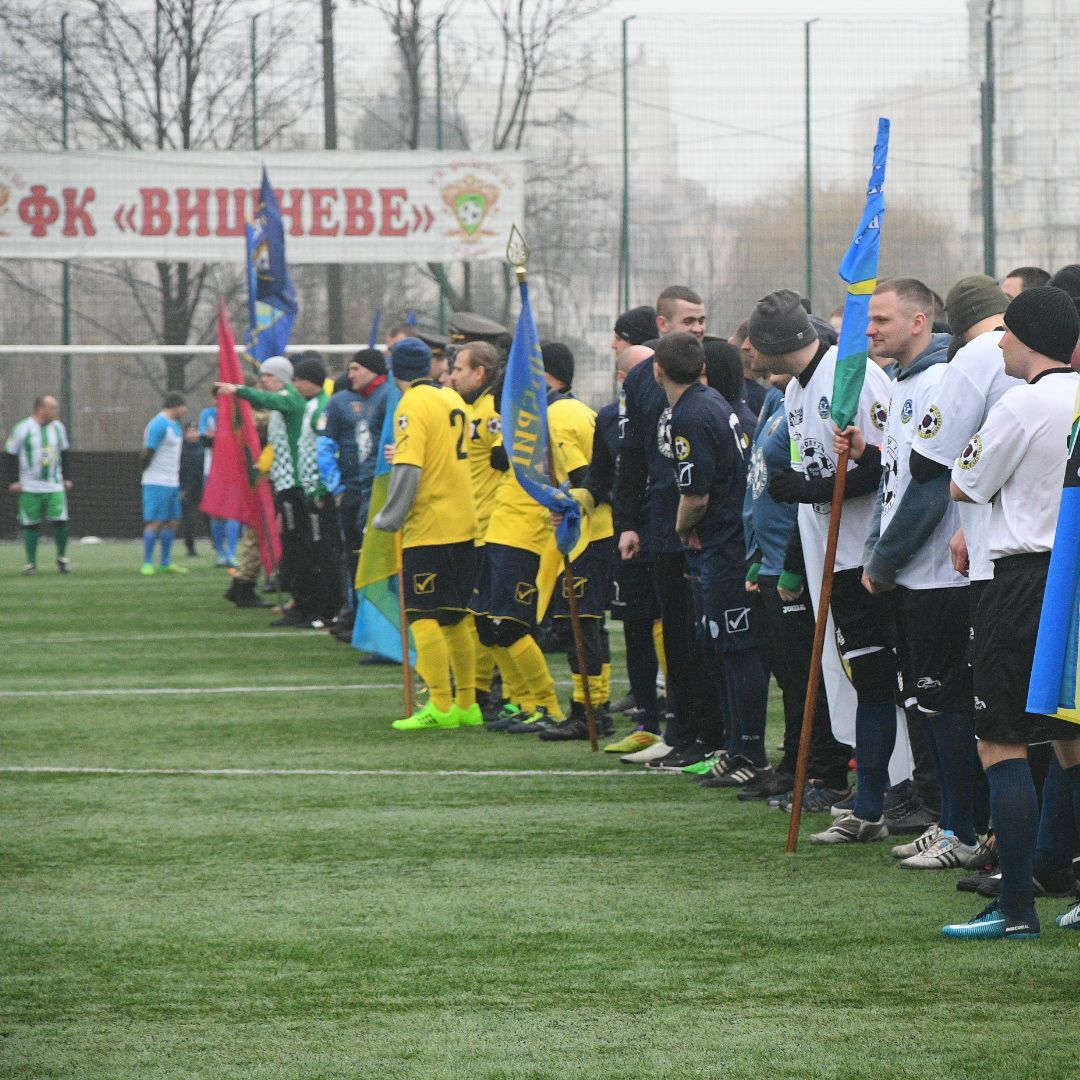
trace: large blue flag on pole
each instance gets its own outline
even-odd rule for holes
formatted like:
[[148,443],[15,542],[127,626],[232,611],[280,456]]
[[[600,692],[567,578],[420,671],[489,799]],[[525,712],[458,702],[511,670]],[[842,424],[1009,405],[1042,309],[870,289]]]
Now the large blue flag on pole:
[[355,582],[356,610],[352,645],[359,650],[399,662],[403,660],[398,579],[400,560],[396,534],[374,529],[370,524],[385,504],[389,490],[391,464],[386,460],[385,447],[394,443],[394,414],[401,395],[393,376],[392,366],[388,363],[388,389],[384,419],[379,439],[376,466]]
[[1080,723],[1080,710],[1077,699],[1078,667],[1080,663],[1080,437],[1080,391],[1075,401],[1069,454],[1029,685],[1027,709],[1031,713],[1049,715]]
[[249,329],[244,351],[249,360],[257,365],[269,357],[286,353],[291,330],[298,308],[296,293],[286,264],[284,230],[278,202],[264,167],[258,206],[246,229]]
[[869,299],[875,288],[880,244],[880,225],[885,212],[884,187],[890,128],[889,119],[879,118],[872,170],[867,189],[866,206],[852,242],[839,267],[839,276],[848,284],[839,339],[831,411],[833,420],[841,430],[851,424],[858,411],[858,404],[865,375],[868,345],[867,335]]
[[547,391],[538,333],[530,305],[527,282],[523,281],[519,285],[522,305],[507,365],[501,401],[503,444],[518,481],[529,496],[549,509],[565,516],[556,530],[556,544],[562,555],[568,555],[577,545],[581,529],[581,510],[575,499],[568,494],[568,483],[562,489],[554,487],[548,452]]

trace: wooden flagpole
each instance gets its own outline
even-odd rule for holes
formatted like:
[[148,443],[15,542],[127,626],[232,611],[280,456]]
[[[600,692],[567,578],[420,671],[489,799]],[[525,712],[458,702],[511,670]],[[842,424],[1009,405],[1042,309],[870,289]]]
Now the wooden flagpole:
[[803,796],[805,789],[810,748],[812,740],[819,685],[822,681],[822,661],[834,576],[834,571],[850,447],[849,442],[838,457],[821,585],[816,612],[815,630],[794,783],[786,852],[792,853],[796,851],[801,818]]
[[396,552],[398,568],[397,573],[398,595],[403,673],[403,685],[405,716],[411,716],[414,710],[413,687],[408,628],[405,606],[405,587],[403,565],[402,534],[400,530],[395,533]]
[[[578,610],[572,564],[569,555],[564,555],[564,578],[566,585],[572,633],[579,672],[582,682],[584,702],[591,748],[593,752],[599,751],[595,719],[587,670],[584,642]],[[512,229],[507,248],[507,257],[514,267],[519,289],[524,291],[527,275],[527,263],[531,250],[515,224]],[[554,487],[558,487],[550,438],[547,439],[547,464],[550,483]]]

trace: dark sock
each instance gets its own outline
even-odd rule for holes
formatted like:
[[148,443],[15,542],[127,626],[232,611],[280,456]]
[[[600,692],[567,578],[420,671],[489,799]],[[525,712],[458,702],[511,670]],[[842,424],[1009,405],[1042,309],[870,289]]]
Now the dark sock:
[[739,729],[730,741],[730,750],[760,768],[768,765],[764,742],[768,689],[768,678],[759,652],[755,649],[722,654],[720,658],[726,690],[724,711],[729,727]]
[[938,748],[938,774],[943,816],[948,805],[947,827],[965,844],[973,845],[977,842],[973,817],[973,800],[972,749],[975,745],[974,721],[970,715],[958,712],[946,712],[928,722],[926,727],[931,728]]
[[1055,755],[1049,766],[1044,783],[1042,802],[1033,867],[1034,876],[1041,881],[1065,871],[1072,875],[1072,855],[1077,827],[1074,817],[1074,796],[1068,772],[1061,767]]
[[884,795],[889,783],[888,765],[895,745],[896,731],[895,703],[889,700],[881,702],[859,702],[856,709],[856,753],[858,786],[853,813],[862,820],[875,821],[881,818],[884,807]]
[[985,773],[978,758],[977,744],[972,751],[972,766],[973,770],[972,787],[973,825],[976,833],[986,834],[990,828],[989,788]]
[[623,626],[626,648],[626,665],[628,678],[636,706],[644,711],[640,721],[645,730],[659,735],[660,730],[656,692],[656,679],[658,667],[653,636],[653,619],[625,620]]
[[70,528],[67,522],[59,522],[55,524],[54,533],[57,559],[61,559],[65,557],[70,535]]
[[1073,822],[1075,831],[1071,849],[1075,850],[1077,846],[1077,838],[1080,834],[1080,765],[1076,765],[1062,771],[1069,781],[1071,787],[1073,804]]
[[1026,759],[1009,759],[990,766],[985,772],[989,783],[991,814],[1000,857],[1001,883],[1000,900],[1002,910],[1008,918],[1026,919],[1035,916],[1033,867],[1038,828],[1039,810],[1034,783]]
[[934,764],[934,771],[937,781],[939,797],[939,824],[944,829],[952,829],[952,787],[944,776],[945,763],[942,756],[942,747],[937,734],[937,718],[924,717],[921,730],[922,738],[929,751]]

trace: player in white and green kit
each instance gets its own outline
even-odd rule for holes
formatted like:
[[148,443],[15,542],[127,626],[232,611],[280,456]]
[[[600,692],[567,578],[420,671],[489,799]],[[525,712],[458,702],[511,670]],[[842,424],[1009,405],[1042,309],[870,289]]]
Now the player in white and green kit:
[[36,555],[41,524],[46,521],[53,523],[57,554],[57,566],[61,573],[69,573],[69,560],[65,557],[69,534],[66,492],[73,486],[64,477],[64,460],[70,445],[65,427],[58,419],[59,407],[57,399],[50,395],[41,395],[34,401],[34,414],[15,425],[6,443],[9,491],[18,495],[18,520],[22,527],[27,561],[23,573],[29,575],[36,573]]

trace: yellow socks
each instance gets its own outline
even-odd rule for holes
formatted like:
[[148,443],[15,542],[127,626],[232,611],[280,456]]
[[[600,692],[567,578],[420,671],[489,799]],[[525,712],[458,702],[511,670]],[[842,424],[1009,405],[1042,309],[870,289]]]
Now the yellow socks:
[[507,651],[519,670],[523,682],[528,688],[529,693],[535,697],[535,705],[545,707],[553,718],[562,720],[564,716],[557,698],[553,680],[542,651],[531,635],[526,635],[510,646]]
[[440,712],[448,712],[453,704],[450,676],[450,657],[443,631],[435,619],[419,619],[412,622],[410,626],[417,653],[416,670],[428,687],[432,705]]
[[472,616],[470,615],[454,625],[441,627],[449,657],[449,664],[453,673],[455,689],[454,701],[462,710],[471,708],[476,702],[476,658],[475,649],[476,635]]

